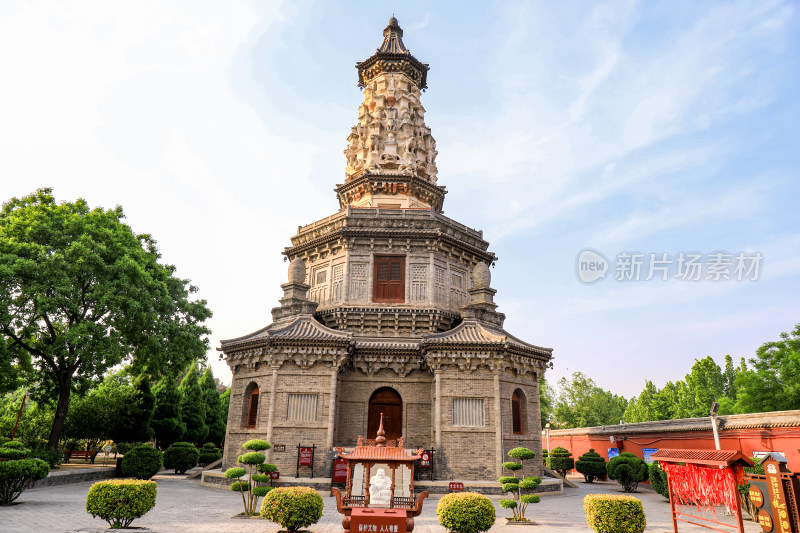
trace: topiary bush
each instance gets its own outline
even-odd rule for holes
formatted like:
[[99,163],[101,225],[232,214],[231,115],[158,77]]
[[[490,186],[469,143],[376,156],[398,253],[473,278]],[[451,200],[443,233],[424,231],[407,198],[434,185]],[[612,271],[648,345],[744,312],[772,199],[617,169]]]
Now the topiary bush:
[[[506,462],[502,463],[503,468],[511,471],[515,476],[503,476],[498,479],[504,491],[511,494],[513,498],[501,499],[500,506],[512,510],[512,521],[527,521],[524,515],[528,504],[539,503],[540,499],[538,495],[528,494],[522,492],[536,489],[541,482],[541,478],[532,476],[524,476],[524,461],[535,457],[535,453],[527,448],[520,447],[509,450],[508,455],[521,462]],[[515,475],[518,469],[523,477],[519,478]]]
[[28,488],[37,480],[45,478],[49,474],[50,468],[46,462],[37,458],[30,459],[26,458],[31,451],[18,441],[9,441],[0,445],[0,505],[4,506],[9,505],[18,498],[23,491]]
[[440,524],[452,533],[478,533],[489,530],[496,520],[494,507],[490,499],[485,495],[469,492],[453,493],[443,496],[439,501],[436,512]]
[[588,452],[579,457],[575,464],[576,471],[584,475],[585,483],[592,483],[595,479],[600,478],[606,475],[606,470],[605,459],[599,454],[594,451],[594,449],[590,449]]
[[108,522],[111,528],[127,528],[133,520],[142,516],[152,509],[156,504],[157,485],[154,481],[134,480],[112,480],[96,482],[91,487],[87,495],[86,504],[86,509],[93,517],[100,518]]
[[591,529],[598,533],[642,533],[646,526],[646,519],[641,501],[631,496],[603,494],[586,495],[583,500],[587,523]]
[[322,517],[323,500],[317,491],[309,487],[281,487],[270,491],[264,497],[260,511],[260,516],[285,528],[289,533],[293,533],[318,521]]
[[[228,469],[225,473],[226,478],[238,480],[231,484],[231,490],[241,493],[245,516],[252,516],[256,514],[258,498],[264,496],[272,487],[263,486],[263,483],[271,482],[270,476],[263,474],[278,470],[275,465],[264,463],[266,456],[259,452],[267,450],[272,446],[266,441],[255,438],[244,443],[242,447],[250,451],[238,457],[238,462],[247,465],[248,470],[238,467]],[[248,473],[248,481],[239,480]]]
[[196,447],[192,444],[187,442],[175,442],[164,451],[163,460],[165,468],[174,470],[174,474],[183,474],[188,470],[194,467],[198,464],[200,453]]
[[162,469],[163,461],[163,456],[162,452],[148,445],[140,445],[128,450],[122,461],[122,473],[126,476],[144,480],[150,479]]
[[633,454],[628,452],[623,452],[607,462],[607,474],[609,478],[618,481],[625,492],[632,492],[636,491],[639,482],[646,481],[649,477],[648,466],[644,461]]
[[562,447],[556,447],[549,452],[547,460],[547,465],[550,469],[559,473],[562,477],[566,477],[567,471],[574,468],[574,461],[571,452]]
[[200,466],[204,467],[216,461],[222,457],[222,451],[217,446],[212,443],[206,443],[199,451],[199,457],[198,462]]
[[665,473],[658,461],[655,461],[648,466],[648,471],[650,483],[655,492],[663,496],[664,498],[669,499],[668,485],[666,471]]

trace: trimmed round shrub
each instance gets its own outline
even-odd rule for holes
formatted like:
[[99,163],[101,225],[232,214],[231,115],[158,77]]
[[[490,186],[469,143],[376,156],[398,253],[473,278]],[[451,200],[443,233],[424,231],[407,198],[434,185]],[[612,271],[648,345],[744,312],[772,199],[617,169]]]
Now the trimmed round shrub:
[[262,497],[264,496],[270,491],[274,489],[274,487],[266,486],[257,486],[252,489],[254,495],[258,497]]
[[647,480],[649,476],[648,470],[648,466],[644,461],[633,454],[628,452],[624,452],[613,458],[606,465],[608,477],[619,482],[625,492],[632,492],[636,491],[639,482]]
[[603,494],[586,495],[583,501],[587,523],[591,529],[598,533],[642,533],[646,526],[646,519],[641,501],[631,496]]
[[587,452],[579,457],[575,464],[575,468],[579,473],[583,474],[586,483],[592,483],[595,479],[600,478],[606,475],[606,470],[605,459],[599,454],[594,451],[594,449],[591,449]]
[[264,463],[257,466],[258,473],[259,472],[264,473],[266,474],[278,471],[277,466],[274,464],[268,463]]
[[309,487],[280,487],[269,491],[263,499],[260,511],[260,516],[285,528],[291,533],[315,523],[322,517],[323,500],[317,491]]
[[500,499],[499,502],[500,506],[504,508],[510,509],[514,509],[518,506],[516,500],[512,499]]
[[198,461],[199,465],[204,467],[216,461],[222,457],[222,451],[212,443],[206,443],[199,451],[199,456]]
[[527,448],[523,447],[518,447],[510,450],[507,454],[508,456],[518,460],[523,461],[531,459],[535,457],[535,452]]
[[648,466],[649,474],[649,479],[652,487],[656,492],[669,500],[669,496],[666,471],[665,473],[658,461],[655,461]]
[[108,522],[111,528],[127,528],[133,520],[142,516],[152,509],[156,504],[157,485],[154,481],[134,480],[125,480],[112,480],[96,482],[91,487],[86,498],[86,510],[94,517],[98,517]]
[[254,451],[263,451],[268,450],[272,447],[267,441],[259,439],[252,439],[245,442],[242,446],[246,449]]
[[574,468],[574,461],[571,452],[562,447],[556,447],[550,451],[547,460],[547,465],[550,469],[559,473],[562,477],[566,477],[567,471]]
[[12,459],[10,460],[0,461],[0,506],[9,505],[19,497],[21,493],[37,480],[47,477],[50,469],[47,463],[40,459]]
[[[441,498],[437,506],[437,514],[440,524],[449,531],[453,533],[478,533],[489,530],[495,522],[495,509],[490,499],[485,495],[469,492],[451,493]],[[500,500],[501,506],[506,507],[503,502],[513,502],[516,507],[515,500]]]
[[171,469],[177,474],[183,474],[190,469],[197,465],[200,453],[193,444],[186,442],[175,442],[164,451],[163,458],[164,468]]
[[125,476],[146,480],[151,478],[161,470],[163,463],[163,456],[162,452],[150,446],[144,445],[140,445],[129,450],[122,460],[122,471]]
[[238,462],[248,465],[256,465],[264,463],[266,459],[265,454],[257,452],[248,452],[238,457]]

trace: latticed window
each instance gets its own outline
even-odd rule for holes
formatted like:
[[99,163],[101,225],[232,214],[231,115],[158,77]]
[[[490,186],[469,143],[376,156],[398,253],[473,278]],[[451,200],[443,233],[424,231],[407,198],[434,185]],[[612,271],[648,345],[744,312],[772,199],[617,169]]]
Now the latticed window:
[[258,408],[259,390],[257,386],[252,389],[249,398],[249,404],[247,422],[247,427],[252,428],[256,426],[258,412]]
[[521,400],[519,395],[517,391],[513,392],[511,404],[512,416],[512,428],[514,434],[522,434]]
[[317,402],[318,394],[302,394],[290,393],[288,399],[287,420],[292,421],[311,422],[316,420]]
[[374,261],[374,278],[373,301],[379,302],[403,303],[405,298],[405,256],[375,256]]
[[484,403],[483,399],[477,398],[453,398],[453,425],[458,426],[468,426],[477,427],[484,426]]

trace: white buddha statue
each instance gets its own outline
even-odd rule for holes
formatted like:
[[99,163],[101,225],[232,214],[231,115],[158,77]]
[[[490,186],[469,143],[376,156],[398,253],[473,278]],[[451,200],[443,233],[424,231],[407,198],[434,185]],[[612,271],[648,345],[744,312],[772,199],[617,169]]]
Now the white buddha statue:
[[370,495],[370,504],[390,504],[392,494],[391,487],[391,479],[386,476],[384,469],[380,468],[374,476],[370,478],[370,485],[369,489]]

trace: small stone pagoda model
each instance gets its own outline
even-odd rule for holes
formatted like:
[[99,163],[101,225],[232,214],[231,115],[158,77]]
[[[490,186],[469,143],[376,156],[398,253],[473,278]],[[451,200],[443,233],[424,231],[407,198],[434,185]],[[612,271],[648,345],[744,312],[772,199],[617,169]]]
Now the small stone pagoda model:
[[489,267],[497,261],[482,233],[442,215],[445,187],[438,184],[435,142],[425,122],[421,93],[427,86],[428,67],[406,50],[397,20],[392,18],[383,33],[385,39],[374,55],[356,65],[364,99],[347,140],[344,182],[336,187],[340,211],[299,229],[283,253],[291,263],[280,306],[272,310],[272,323],[259,331],[221,343],[233,376],[223,467],[234,466],[243,441],[261,437],[272,444],[269,460],[285,472],[295,470],[298,445],[314,447],[325,455],[318,459],[330,473],[335,446],[351,445],[361,435],[375,441],[382,419],[387,449],[404,455],[401,434],[412,448],[434,449],[433,473],[436,479],[493,480],[499,476],[506,451],[524,445],[541,456],[539,394],[538,384],[552,358],[552,350],[527,343],[503,330],[504,315],[496,311]]
[[[409,454],[403,446],[403,438],[399,438],[394,445],[388,444],[381,419],[376,438],[365,445],[363,437],[358,437],[358,445],[348,454],[343,447],[336,448],[337,454],[348,462],[346,489],[343,497],[339,488],[334,487],[330,490],[336,498],[338,511],[344,515],[342,522],[345,533],[349,533],[354,519],[357,526],[360,522],[391,522],[393,518],[400,521],[402,528],[409,533],[414,529],[414,518],[421,513],[424,499],[429,495],[427,491],[414,495],[414,462],[421,458],[424,449],[418,449],[414,455]],[[386,469],[390,469],[390,476],[386,476]],[[359,512],[364,509],[371,510]]]

